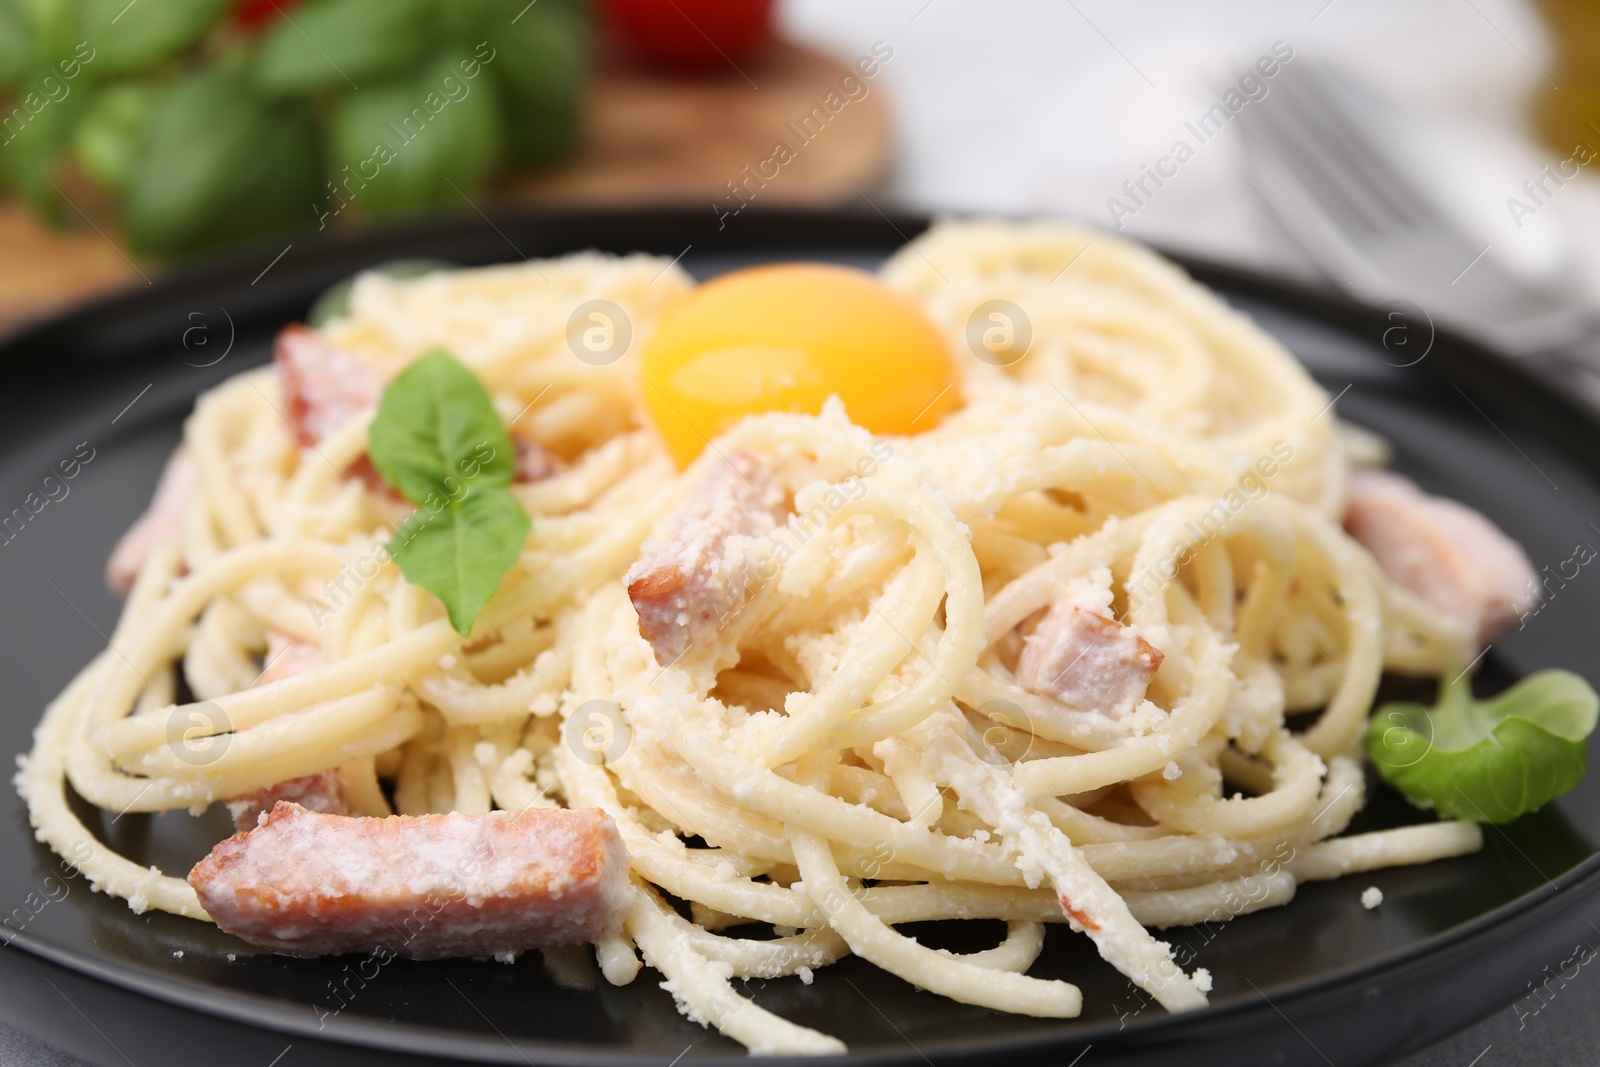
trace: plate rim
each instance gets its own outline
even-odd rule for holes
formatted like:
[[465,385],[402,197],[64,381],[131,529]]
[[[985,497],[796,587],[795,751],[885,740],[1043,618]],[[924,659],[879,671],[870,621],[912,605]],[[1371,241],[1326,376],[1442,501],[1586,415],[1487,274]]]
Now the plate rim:
[[[657,1055],[614,1046],[489,1034],[340,1014],[321,1026],[307,1004],[153,974],[57,943],[24,928],[7,944],[89,978],[178,1007],[277,1033],[361,1048],[447,1057],[470,1053],[476,1062],[524,1062],[525,1052],[582,1065],[656,1063]],[[1600,890],[1600,850],[1526,893],[1441,932],[1365,960],[1259,991],[1269,1003],[1305,1003],[1386,973],[1401,973],[1513,923],[1532,923],[1549,912],[1561,911]],[[705,223],[701,212],[680,208],[554,210],[500,205],[481,218],[459,216],[331,235],[306,243],[302,254],[290,258],[289,270],[353,258],[376,262],[387,245],[409,247],[440,236],[500,233],[502,225],[581,232],[591,226]],[[1499,403],[1540,410],[1541,435],[1600,483],[1600,456],[1574,445],[1600,430],[1600,415],[1530,367],[1447,325],[1432,324],[1435,345],[1451,352],[1451,371],[1474,392],[1496,391]],[[275,245],[242,248],[188,262],[144,286],[113,292],[0,333],[0,375],[17,374],[19,359],[83,323],[137,314],[151,303],[197,290],[227,290],[249,279],[262,253]],[[1252,296],[1343,332],[1382,331],[1390,322],[1384,309],[1257,269],[1146,243],[1220,298],[1215,289]],[[1195,1013],[1147,1015],[1125,1027],[1067,1021],[1015,1035],[944,1039],[929,1048],[947,1055],[1043,1052],[1107,1040],[1117,1033],[1141,1045],[1156,1044],[1197,1020],[1222,1024],[1256,1012],[1257,1000],[1241,994]],[[798,225],[821,222],[860,230],[862,247],[892,247],[886,231],[913,238],[935,220],[925,214],[753,207],[742,232],[750,234],[765,224]],[[921,1052],[880,1049],[847,1053],[844,1062],[871,1066],[916,1062]],[[697,1053],[683,1061],[726,1060],[727,1052]],[[741,240],[731,247],[759,249],[763,241]],[[983,215],[1025,221],[1042,216]],[[810,1062],[802,1057],[778,1057],[779,1062]]]

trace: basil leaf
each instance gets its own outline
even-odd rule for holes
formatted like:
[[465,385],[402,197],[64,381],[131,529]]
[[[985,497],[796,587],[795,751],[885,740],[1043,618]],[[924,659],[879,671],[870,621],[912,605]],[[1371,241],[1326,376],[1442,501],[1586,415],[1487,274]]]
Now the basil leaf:
[[0,0],[0,85],[9,86],[17,84],[38,62],[38,50],[32,25],[18,0]]
[[1568,671],[1550,670],[1534,674],[1498,696],[1484,701],[1473,701],[1466,679],[1442,684],[1439,702],[1433,710],[1414,703],[1384,705],[1369,723],[1364,740],[1366,751],[1384,779],[1419,807],[1434,809],[1446,817],[1499,824],[1536,810],[1575,786],[1587,770],[1587,740],[1600,716],[1600,696],[1580,677]]
[[[3,115],[7,123],[0,126],[0,174],[8,186],[50,218],[65,219],[67,212],[56,187],[60,185],[57,170],[83,109],[86,94],[53,74],[41,73],[28,78],[24,84],[37,87],[26,90]],[[46,95],[46,78],[50,79],[48,84],[60,98]],[[26,123],[17,122],[25,115]]]
[[432,44],[433,5],[426,0],[320,0],[297,8],[277,24],[263,42],[256,58],[255,75],[258,86],[270,93],[284,95],[306,94],[320,90],[366,90],[369,84],[414,67]]
[[306,316],[307,325],[318,327],[348,313],[350,296],[357,278],[363,273],[376,273],[398,279],[409,279],[444,270],[454,269],[457,265],[449,261],[436,259],[402,259],[383,262],[335,283],[318,296]]
[[81,0],[83,35],[97,50],[95,70],[105,73],[131,73],[147,70],[200,38],[229,6],[231,0],[146,0],[129,4],[127,0]]
[[295,227],[310,226],[323,200],[322,179],[317,159],[314,128],[308,111],[300,105],[278,104],[258,98],[237,66],[222,66],[185,78],[166,91],[151,117],[148,135],[130,176],[124,207],[125,228],[131,245],[141,253],[166,254],[195,251]]
[[411,502],[423,505],[431,496],[447,499],[460,495],[463,482],[474,488],[502,488],[512,483],[514,462],[509,436],[483,385],[474,374],[442,350],[435,350],[408,368],[386,387],[369,435],[369,456],[381,476]]
[[1561,670],[1546,670],[1530,676],[1512,688],[1481,704],[1490,718],[1503,719],[1515,716],[1569,741],[1583,742],[1594,730],[1600,717],[1600,699],[1585,680],[1572,672]]
[[484,606],[497,589],[502,578],[516,563],[531,527],[531,520],[509,490],[469,487],[458,501],[446,504],[404,541],[405,531],[389,544],[393,556],[408,580],[433,592],[443,604],[454,630],[466,637]]
[[545,163],[570,151],[577,143],[580,130],[580,111],[589,55],[589,25],[585,7],[542,0],[513,21],[516,11],[502,9],[484,32],[492,52],[485,50],[478,58],[493,56],[485,65],[504,95],[509,113],[517,118],[509,127],[510,146],[516,159],[530,163]]
[[445,606],[453,627],[464,636],[502,578],[516,563],[532,523],[508,488],[515,469],[510,437],[479,378],[445,352],[435,350],[404,371],[385,390],[369,434],[368,454],[382,478],[420,508],[390,541],[390,549],[408,579],[434,593]]
[[28,76],[34,73],[63,72],[55,63],[75,54],[75,43],[83,41],[78,25],[76,5],[68,0],[0,0],[0,37],[10,38],[0,45],[0,54],[10,55],[17,82],[23,91],[31,87]]
[[342,96],[333,117],[330,138],[331,170],[356,176],[341,182],[342,194],[367,215],[382,216],[413,211],[431,206],[460,205],[461,194],[476,191],[487,177],[504,143],[504,126],[497,101],[486,79],[467,79],[459,72],[458,57],[448,51],[414,77]]
[[119,193],[125,190],[146,137],[159,97],[159,90],[153,85],[142,83],[125,83],[100,89],[91,100],[74,134],[73,146],[76,156],[90,176],[108,188]]

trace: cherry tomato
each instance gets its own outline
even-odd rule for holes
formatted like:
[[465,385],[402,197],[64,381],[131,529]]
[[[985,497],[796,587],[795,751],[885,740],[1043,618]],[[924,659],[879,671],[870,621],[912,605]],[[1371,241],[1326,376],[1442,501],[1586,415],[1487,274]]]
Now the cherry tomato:
[[607,0],[606,4],[611,20],[635,51],[649,61],[671,68],[702,70],[711,69],[746,59],[771,38],[772,0]]
[[240,0],[232,10],[231,19],[234,26],[242,31],[252,33],[260,31],[270,22],[298,4],[301,0]]

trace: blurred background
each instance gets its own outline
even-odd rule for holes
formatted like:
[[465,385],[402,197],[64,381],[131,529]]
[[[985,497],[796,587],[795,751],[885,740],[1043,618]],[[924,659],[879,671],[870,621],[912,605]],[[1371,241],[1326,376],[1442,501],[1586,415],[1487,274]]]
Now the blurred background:
[[[686,206],[721,228],[746,210],[799,205],[857,210],[1064,215],[1177,250],[1266,270],[1377,303],[1405,302],[1530,351],[1593,341],[1600,298],[1600,0],[1005,0],[0,0],[0,332],[120,287],[140,286],[192,258],[249,246],[263,263],[292,244],[426,214],[476,216],[506,206]],[[1553,1005],[1533,1034],[1511,1009],[1407,1064],[1593,1063],[1600,1043],[1600,984],[1592,981]],[[0,1062],[67,1062],[0,1029]]]
[[[1375,301],[1406,286],[1363,276],[1359,233],[1324,201],[1342,191],[1359,206],[1381,200],[1359,177],[1399,178],[1429,209],[1427,240],[1442,282],[1483,249],[1485,282],[1521,279],[1564,306],[1597,290],[1600,183],[1589,173],[1600,139],[1600,5],[1583,0],[1246,0],[1193,4],[1156,0],[877,0],[123,0],[0,0],[0,324],[48,313],[76,299],[150,278],[171,263],[243,242],[266,248],[424,213],[476,213],[491,205],[689,205],[724,226],[737,210],[797,204],[891,210],[1065,214],[1175,248],[1333,283]],[[1294,135],[1309,134],[1311,156],[1294,162]],[[1314,189],[1305,171],[1321,171],[1334,189]]]

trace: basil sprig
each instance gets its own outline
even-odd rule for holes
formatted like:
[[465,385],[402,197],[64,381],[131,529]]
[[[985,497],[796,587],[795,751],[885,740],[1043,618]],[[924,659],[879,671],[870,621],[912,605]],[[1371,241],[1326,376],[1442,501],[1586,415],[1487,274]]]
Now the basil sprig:
[[461,204],[512,165],[542,165],[576,148],[591,21],[587,0],[312,0],[280,6],[262,23],[242,19],[236,0],[0,0],[0,111],[10,118],[0,134],[0,191],[23,196],[49,218],[77,219],[60,190],[69,172],[87,176],[116,210],[129,248],[155,257],[187,254],[277,233],[325,229],[333,219],[374,218]]
[[1538,809],[1575,786],[1587,770],[1586,740],[1596,727],[1600,698],[1584,679],[1566,670],[1547,670],[1536,673],[1492,699],[1474,701],[1466,675],[1442,683],[1438,703],[1431,709],[1415,702],[1383,705],[1369,723],[1364,740],[1366,751],[1382,777],[1418,807],[1430,808],[1447,817],[1477,822],[1504,823]]
[[514,473],[514,457],[508,433],[479,378],[444,351],[435,350],[406,370],[385,388],[369,437],[369,457],[386,482],[419,508],[389,542],[389,551],[409,581],[429,590],[443,603],[453,628],[465,637],[504,576],[516,564],[532,523],[509,489]]

